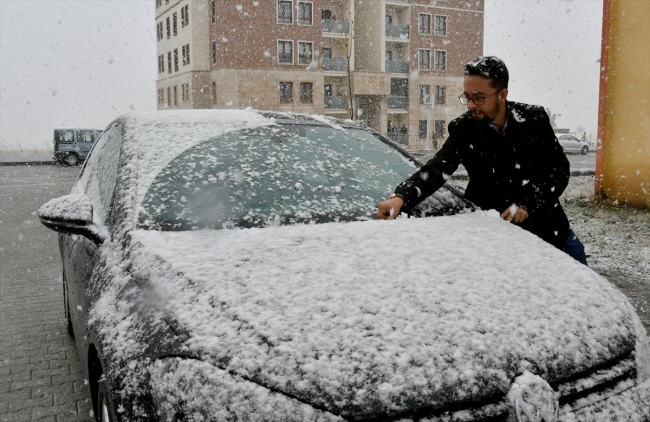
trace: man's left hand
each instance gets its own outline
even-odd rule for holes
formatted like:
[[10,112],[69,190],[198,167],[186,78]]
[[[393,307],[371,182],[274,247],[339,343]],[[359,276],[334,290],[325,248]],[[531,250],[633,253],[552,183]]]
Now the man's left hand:
[[513,222],[517,224],[521,223],[529,217],[528,212],[523,208],[517,206],[513,204],[512,206],[508,207],[505,211],[501,213],[501,218],[509,222]]

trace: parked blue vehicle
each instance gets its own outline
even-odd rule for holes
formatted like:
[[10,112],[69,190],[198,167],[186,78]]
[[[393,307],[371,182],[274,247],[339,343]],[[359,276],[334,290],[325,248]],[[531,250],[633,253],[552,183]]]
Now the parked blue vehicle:
[[84,162],[94,143],[99,137],[103,131],[102,129],[88,128],[55,128],[53,141],[54,147],[54,158],[58,162],[72,166]]

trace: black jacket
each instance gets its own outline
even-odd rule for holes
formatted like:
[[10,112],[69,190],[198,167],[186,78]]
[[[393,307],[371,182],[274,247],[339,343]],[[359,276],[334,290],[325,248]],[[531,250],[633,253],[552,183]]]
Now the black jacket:
[[569,233],[569,222],[559,202],[559,197],[567,186],[570,175],[570,165],[554,133],[548,116],[542,107],[511,102],[507,102],[507,125],[503,136],[485,122],[477,121],[467,112],[452,121],[448,126],[449,136],[439,152],[415,174],[396,188],[395,193],[406,201],[403,209],[407,211],[436,191],[461,164],[466,168],[470,180],[464,196],[483,209],[494,209],[501,213],[513,204],[523,207],[530,216],[520,226],[557,247],[561,247]]

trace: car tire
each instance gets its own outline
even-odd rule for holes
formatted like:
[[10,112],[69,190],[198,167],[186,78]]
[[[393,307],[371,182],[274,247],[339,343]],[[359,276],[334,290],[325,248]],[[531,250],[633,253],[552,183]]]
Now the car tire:
[[581,150],[581,154],[584,155],[586,155],[589,151],[588,147],[587,146],[583,146]]
[[108,387],[107,386],[106,380],[100,380],[99,382],[97,396],[97,411],[98,413],[96,419],[97,422],[115,422],[111,408],[110,404]]
[[65,272],[63,272],[63,284],[64,306],[64,313],[66,321],[66,325],[67,333],[74,339],[75,335],[74,334],[72,323],[70,310],[69,303],[69,296],[66,278],[65,276]]
[[74,166],[78,164],[79,163],[79,159],[77,155],[73,153],[69,153],[71,154],[67,154],[64,159],[65,163],[70,166]]

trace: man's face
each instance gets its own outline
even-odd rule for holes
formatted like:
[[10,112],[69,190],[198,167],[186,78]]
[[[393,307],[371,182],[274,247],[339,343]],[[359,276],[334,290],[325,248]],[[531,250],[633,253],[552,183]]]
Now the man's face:
[[490,86],[491,79],[475,75],[467,75],[464,79],[464,94],[469,98],[484,98],[484,104],[477,104],[473,101],[469,101],[467,105],[468,109],[471,113],[473,118],[480,121],[492,122],[499,114],[502,109],[505,109],[505,103],[507,95],[507,89],[503,89],[497,93],[497,89]]

